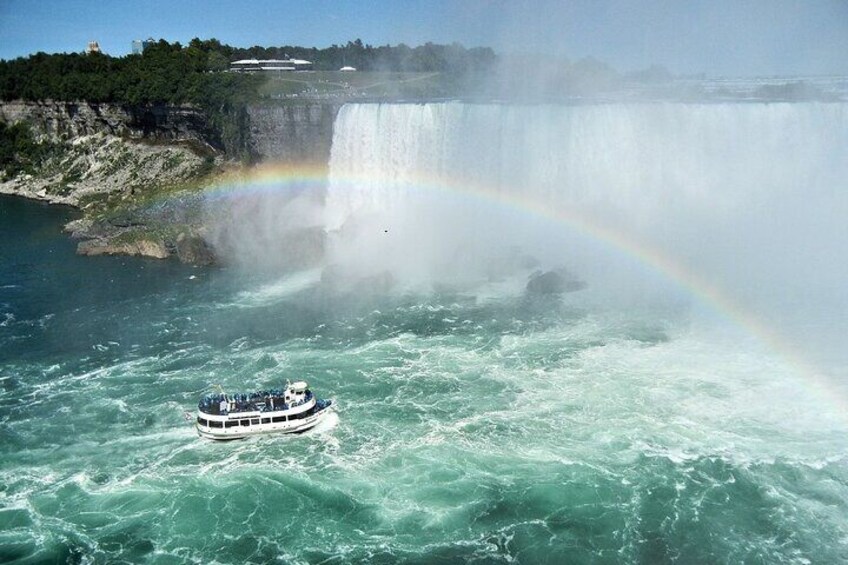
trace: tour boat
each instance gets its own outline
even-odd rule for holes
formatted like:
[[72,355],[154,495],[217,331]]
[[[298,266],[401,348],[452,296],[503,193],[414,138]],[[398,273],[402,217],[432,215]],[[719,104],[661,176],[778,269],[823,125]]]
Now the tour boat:
[[304,380],[287,384],[285,390],[260,391],[248,394],[208,394],[199,401],[196,423],[197,432],[202,437],[217,440],[229,440],[267,433],[296,433],[303,432],[316,426],[334,407],[334,401],[316,398]]

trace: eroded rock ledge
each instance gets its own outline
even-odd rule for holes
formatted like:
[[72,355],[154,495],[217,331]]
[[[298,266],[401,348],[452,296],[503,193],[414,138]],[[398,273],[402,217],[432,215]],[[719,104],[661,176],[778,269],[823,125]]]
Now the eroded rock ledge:
[[[38,140],[51,142],[55,150],[34,172],[6,179],[0,170],[0,194],[8,194],[81,208],[84,217],[65,227],[79,241],[78,252],[84,255],[136,255],[158,258],[174,257],[186,263],[205,265],[217,263],[216,252],[204,230],[203,203],[197,195],[199,187],[213,183],[225,169],[239,169],[242,164],[227,152],[202,111],[191,107],[133,107],[100,103],[43,101],[39,102],[0,102],[0,123],[27,123]],[[253,105],[244,112],[237,138],[242,139],[244,154],[256,162],[326,164],[329,157],[333,125],[340,103],[277,104]],[[310,250],[321,245],[309,244]],[[296,262],[303,258],[286,258]]]
[[10,124],[26,121],[36,134],[46,136],[55,141],[67,141],[86,136],[102,134],[130,139],[166,142],[190,142],[208,146],[217,150],[222,149],[218,133],[210,125],[204,113],[198,109],[190,106],[133,106],[105,103],[46,101],[18,101],[0,102],[0,121]]
[[81,255],[93,256],[104,255],[120,255],[141,256],[159,259],[164,259],[170,257],[171,255],[163,241],[141,239],[137,241],[122,243],[118,243],[100,239],[93,239],[80,242],[77,247],[77,253]]

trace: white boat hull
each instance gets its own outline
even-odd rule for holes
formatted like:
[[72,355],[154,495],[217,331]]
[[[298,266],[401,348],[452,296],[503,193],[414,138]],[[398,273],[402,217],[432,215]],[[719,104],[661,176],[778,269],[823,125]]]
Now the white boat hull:
[[[323,420],[335,407],[334,403],[308,416],[289,419],[284,412],[252,413],[248,414],[234,414],[227,416],[215,417],[200,412],[194,426],[200,437],[215,440],[228,440],[243,439],[248,437],[276,433],[301,433],[313,428]],[[279,419],[283,421],[273,421]]]

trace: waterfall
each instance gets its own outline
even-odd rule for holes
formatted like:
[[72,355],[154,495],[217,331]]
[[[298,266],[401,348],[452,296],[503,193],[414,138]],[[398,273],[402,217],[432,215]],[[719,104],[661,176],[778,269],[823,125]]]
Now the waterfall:
[[543,227],[545,219],[526,210],[546,211],[541,216],[575,215],[603,229],[640,240],[713,277],[741,277],[761,272],[765,253],[771,276],[778,276],[832,262],[819,279],[831,282],[844,279],[846,258],[846,180],[848,176],[848,105],[823,103],[771,104],[749,103],[703,104],[655,103],[529,106],[442,103],[434,104],[356,104],[343,106],[335,121],[326,207],[327,226],[339,234],[330,252],[334,261],[396,272],[406,269],[416,275],[466,271],[501,253],[518,249],[540,258],[580,255],[580,242],[567,238],[568,225]]

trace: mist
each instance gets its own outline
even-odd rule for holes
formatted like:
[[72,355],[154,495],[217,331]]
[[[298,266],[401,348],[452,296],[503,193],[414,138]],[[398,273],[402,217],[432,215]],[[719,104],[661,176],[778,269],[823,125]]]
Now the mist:
[[848,64],[843,55],[848,49],[848,5],[837,0],[812,3],[793,0],[739,2],[673,3],[654,0],[643,2],[624,0],[605,2],[555,2],[545,0],[531,4],[507,2],[491,4],[464,3],[453,7],[449,17],[430,24],[435,37],[450,31],[461,32],[465,43],[491,46],[501,55],[526,54],[525,64],[532,68],[541,57],[563,57],[573,62],[590,57],[601,61],[624,74],[661,64],[676,76],[739,77],[835,75],[848,73]]
[[[348,105],[338,115],[326,185],[253,192],[215,204],[210,241],[234,263],[250,269],[283,272],[320,264],[359,279],[389,272],[400,284],[426,290],[443,284],[472,285],[524,277],[535,270],[571,266],[598,285],[620,280],[619,295],[644,286],[611,274],[623,268],[635,277],[658,269],[633,256],[633,247],[658,253],[706,284],[714,285],[750,308],[771,315],[802,307],[821,310],[844,305],[848,239],[845,226],[846,201],[839,188],[848,171],[848,118],[843,104],[640,104],[507,106],[452,104]],[[631,250],[621,250],[621,240],[631,242]]]
[[262,195],[217,207],[212,238],[216,247],[242,268],[283,273],[318,267],[333,284],[375,281],[378,291],[426,293],[449,289],[480,294],[495,292],[521,294],[534,274],[565,268],[588,285],[583,298],[626,308],[643,303],[702,303],[692,285],[713,288],[733,307],[836,366],[844,365],[844,336],[848,328],[848,228],[848,201],[841,187],[848,176],[848,116],[845,81],[808,75],[847,72],[842,54],[848,45],[844,4],[831,3],[814,10],[793,2],[739,5],[727,3],[694,8],[624,2],[605,7],[553,3],[538,9],[509,5],[502,11],[456,6],[453,22],[477,22],[465,39],[469,44],[494,45],[500,60],[488,75],[468,77],[470,103],[349,104],[336,117],[327,180],[294,198]]
[[843,282],[848,274],[848,231],[844,220],[848,207],[840,186],[848,174],[848,114],[843,104],[640,104],[511,106],[450,104],[426,105],[356,105],[343,108],[337,120],[326,199],[327,264],[335,265],[356,279],[389,272],[402,289],[466,288],[514,280],[513,291],[521,291],[532,272],[567,267],[613,304],[630,304],[667,295],[674,302],[692,289],[638,254],[658,255],[701,285],[716,288],[733,304],[794,340],[819,347],[825,357],[842,350],[848,299]]
[[270,276],[275,276],[311,267],[322,260],[324,250],[323,201],[325,190],[323,185],[305,181],[286,184],[270,184],[247,176],[233,177],[224,190],[212,197],[207,198],[204,204],[205,239],[225,263],[237,269]]

